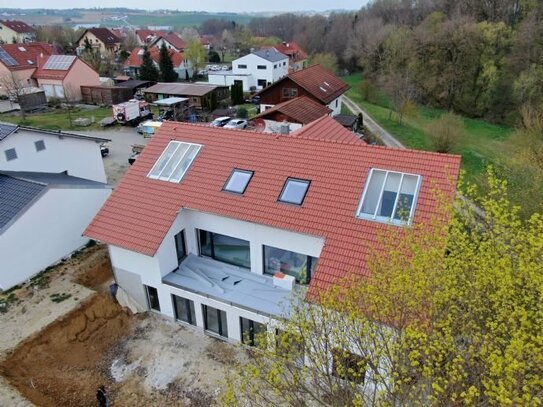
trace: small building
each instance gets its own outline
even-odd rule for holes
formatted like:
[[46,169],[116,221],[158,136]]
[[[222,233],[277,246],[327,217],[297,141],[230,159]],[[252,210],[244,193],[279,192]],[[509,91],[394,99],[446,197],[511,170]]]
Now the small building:
[[289,57],[279,52],[273,48],[256,51],[237,59],[232,62],[232,69],[227,71],[209,71],[208,76],[209,84],[225,86],[230,86],[236,83],[241,83],[245,92],[262,89],[274,83],[284,77],[288,74],[288,65]]
[[119,82],[113,86],[81,86],[82,100],[84,104],[107,105],[109,106],[125,102],[133,98],[136,94],[140,94],[142,89],[149,87],[152,83],[148,81],[134,80],[125,80],[127,81]]
[[285,77],[260,92],[259,93],[262,112],[267,108],[299,96],[306,96],[330,108],[333,116],[341,113],[342,95],[351,87],[329,71],[320,65],[316,64],[300,71],[290,73]]
[[179,97],[188,98],[191,105],[197,108],[212,110],[216,108],[217,103],[229,97],[229,87],[202,84],[182,83],[166,83],[160,82],[143,91],[147,100],[151,102],[159,99],[163,99],[171,97]]
[[143,47],[148,45],[155,39],[160,36],[168,34],[166,32],[162,31],[157,31],[146,29],[138,29],[140,30],[135,30],[135,33],[138,44],[139,45]]
[[308,56],[306,52],[300,47],[298,43],[294,42],[283,42],[280,44],[275,45],[272,47],[279,52],[289,57],[289,72],[295,72],[307,68],[308,64]]
[[81,86],[100,86],[100,78],[98,73],[89,65],[81,59],[72,55],[52,55],[40,62],[40,65],[33,74],[32,77],[37,82],[38,86],[44,90],[45,94],[48,99],[54,97],[68,100],[72,102],[81,101],[82,97]]
[[183,52],[186,47],[186,43],[181,37],[174,33],[168,34],[163,34],[156,37],[150,42],[150,47],[160,49],[163,44],[165,44],[167,49],[172,50],[176,52]]
[[362,129],[360,129],[362,119],[362,115],[360,114],[359,116],[343,114],[339,114],[332,117],[340,124],[347,129],[348,129],[354,132],[357,132]]
[[[190,62],[184,59],[184,54],[173,49],[169,49],[169,53],[176,73],[178,74],[178,78],[182,80],[193,78],[193,70]],[[129,57],[125,62],[123,68],[125,74],[135,78],[139,77],[139,71],[141,66],[144,49],[140,47],[136,47],[131,53]],[[148,49],[152,60],[157,68],[159,68],[160,52],[159,48],[154,47]]]
[[36,43],[30,43],[6,44],[0,45],[0,95],[9,95],[24,88],[37,86],[37,82],[31,77],[38,65],[38,59],[41,57],[47,57],[55,53],[52,46],[46,43]]
[[35,41],[36,37],[36,31],[34,28],[22,21],[14,20],[0,20],[0,43],[10,44],[17,43],[27,43]]
[[83,33],[77,41],[78,46],[77,49],[78,54],[82,53],[86,48],[90,47],[103,53],[107,51],[115,53],[119,51],[121,46],[121,39],[113,32],[107,28],[89,28]]

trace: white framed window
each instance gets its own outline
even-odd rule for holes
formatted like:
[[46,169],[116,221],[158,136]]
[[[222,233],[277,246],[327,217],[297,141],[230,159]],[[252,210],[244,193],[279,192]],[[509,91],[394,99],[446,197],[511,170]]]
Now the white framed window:
[[357,213],[357,217],[384,222],[389,222],[400,225],[410,224],[414,215],[418,194],[422,178],[418,175],[371,168]]
[[170,141],[159,158],[156,162],[147,176],[149,178],[178,183],[184,176],[202,146],[197,144],[174,141]]

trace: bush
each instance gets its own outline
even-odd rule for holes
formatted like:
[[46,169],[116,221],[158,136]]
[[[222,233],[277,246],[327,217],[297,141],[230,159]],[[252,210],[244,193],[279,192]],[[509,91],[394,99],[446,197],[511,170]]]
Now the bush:
[[463,119],[459,116],[449,112],[444,114],[438,119],[432,122],[426,126],[425,131],[427,134],[431,145],[434,151],[441,153],[448,153],[453,151],[461,142],[466,136],[466,134]]
[[220,63],[221,61],[221,59],[218,53],[214,51],[210,51],[208,55],[208,59],[210,63]]
[[242,107],[241,107],[237,109],[237,116],[240,118],[248,118],[248,110],[246,108]]
[[56,97],[51,97],[48,102],[49,107],[56,108],[56,109],[60,108],[60,107],[62,103],[61,99]]

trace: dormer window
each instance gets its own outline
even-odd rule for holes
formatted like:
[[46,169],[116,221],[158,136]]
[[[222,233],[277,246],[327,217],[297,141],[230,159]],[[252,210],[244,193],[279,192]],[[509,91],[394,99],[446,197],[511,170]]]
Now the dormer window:
[[239,194],[244,194],[245,191],[253,175],[253,171],[242,170],[238,169],[234,169],[232,173],[226,183],[224,187],[225,191],[231,192]]
[[310,182],[309,180],[296,179],[292,178],[288,178],[286,181],[282,191],[280,195],[279,200],[281,202],[289,203],[297,205],[301,205],[306,195]]
[[389,222],[402,225],[406,224],[410,224],[413,217],[422,176],[418,175],[375,169],[371,169],[357,214],[358,217],[368,219],[385,222]]
[[157,161],[149,173],[147,178],[157,179],[172,182],[179,183],[189,168],[202,146],[197,144],[174,141],[170,141]]

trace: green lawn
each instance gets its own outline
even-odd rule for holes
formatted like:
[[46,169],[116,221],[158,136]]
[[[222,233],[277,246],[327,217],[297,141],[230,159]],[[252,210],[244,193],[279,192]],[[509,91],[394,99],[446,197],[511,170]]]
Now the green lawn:
[[[427,125],[441,116],[445,111],[427,107],[418,106],[415,114],[404,118],[402,124],[400,125],[395,114],[391,112],[386,95],[375,90],[373,98],[377,103],[370,103],[363,99],[360,89],[360,85],[363,80],[359,73],[341,78],[352,87],[346,94],[354,101],[367,111],[369,115],[407,147],[418,149],[430,150],[431,148],[427,135],[424,130]],[[487,164],[498,161],[507,154],[504,144],[512,132],[512,128],[493,124],[477,119],[464,118],[464,123],[467,136],[454,152],[462,155],[462,165],[469,179],[477,180],[484,171]]]
[[22,122],[20,115],[6,114],[0,115],[0,121],[13,123],[53,130],[83,130],[92,128],[94,129],[99,128],[98,122],[102,119],[106,117],[112,116],[111,108],[83,109],[76,109],[72,111],[72,119],[83,118],[95,118],[95,123],[87,127],[71,126],[67,112],[61,108],[50,112],[33,114],[27,114],[26,120]]

